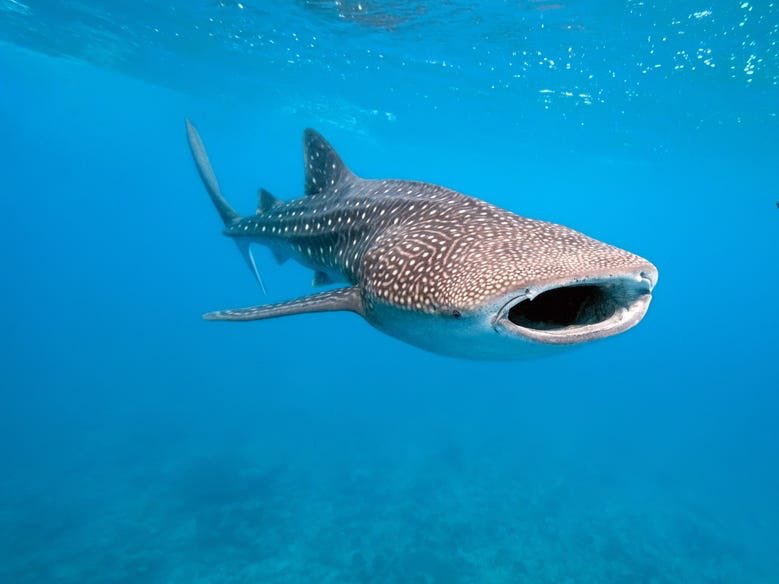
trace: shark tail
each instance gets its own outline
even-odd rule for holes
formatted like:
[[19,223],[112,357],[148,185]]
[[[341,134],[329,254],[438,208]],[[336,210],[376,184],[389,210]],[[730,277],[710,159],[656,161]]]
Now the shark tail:
[[240,215],[233,209],[222,195],[215,175],[204,146],[199,134],[191,121],[187,119],[186,124],[187,136],[191,152],[199,174],[210,197],[225,226],[235,223],[241,219]]
[[[241,216],[232,208],[222,194],[201,138],[191,121],[187,118],[186,123],[187,140],[199,175],[217,211],[226,227],[234,224],[241,220]],[[263,292],[266,292],[263,282],[250,248],[250,241],[246,239],[234,239],[239,251],[257,280]]]

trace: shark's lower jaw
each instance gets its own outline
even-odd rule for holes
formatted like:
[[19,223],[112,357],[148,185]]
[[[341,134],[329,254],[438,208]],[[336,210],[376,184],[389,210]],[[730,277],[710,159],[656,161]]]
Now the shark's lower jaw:
[[646,312],[650,303],[657,272],[653,270],[646,270],[633,274],[585,278],[552,284],[534,289],[526,289],[524,293],[510,300],[500,312],[495,327],[504,334],[517,335],[534,342],[546,344],[577,344],[617,334],[638,324]]

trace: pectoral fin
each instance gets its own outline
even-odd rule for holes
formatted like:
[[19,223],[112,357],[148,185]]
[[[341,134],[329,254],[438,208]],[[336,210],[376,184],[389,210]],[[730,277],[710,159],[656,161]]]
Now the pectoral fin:
[[296,299],[287,302],[255,306],[245,308],[225,310],[207,313],[202,317],[206,320],[217,320],[244,321],[259,320],[306,313],[337,311],[350,311],[363,315],[362,298],[359,289],[354,287],[333,290]]

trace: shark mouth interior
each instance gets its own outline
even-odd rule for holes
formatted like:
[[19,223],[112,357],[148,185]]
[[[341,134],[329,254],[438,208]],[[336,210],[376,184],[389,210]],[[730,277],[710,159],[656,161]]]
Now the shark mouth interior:
[[508,307],[504,315],[511,324],[520,329],[523,335],[542,342],[559,343],[574,343],[612,335],[638,324],[645,313],[651,299],[652,282],[642,274],[641,278],[612,278],[560,286],[541,291],[532,297],[521,297]]

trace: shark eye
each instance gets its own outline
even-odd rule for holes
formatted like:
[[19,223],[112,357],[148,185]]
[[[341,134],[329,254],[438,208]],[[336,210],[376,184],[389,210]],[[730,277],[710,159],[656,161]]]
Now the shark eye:
[[459,319],[461,317],[461,313],[457,310],[452,311],[452,315],[455,319]]

